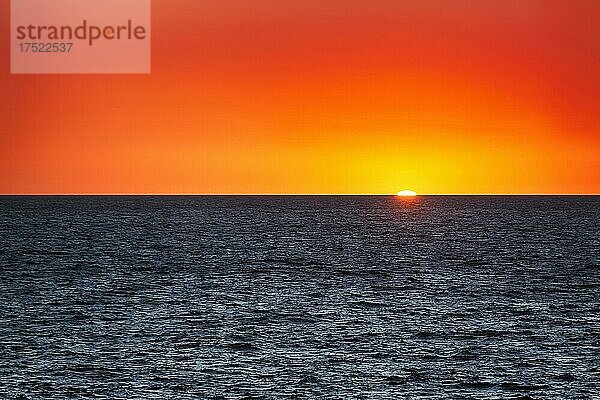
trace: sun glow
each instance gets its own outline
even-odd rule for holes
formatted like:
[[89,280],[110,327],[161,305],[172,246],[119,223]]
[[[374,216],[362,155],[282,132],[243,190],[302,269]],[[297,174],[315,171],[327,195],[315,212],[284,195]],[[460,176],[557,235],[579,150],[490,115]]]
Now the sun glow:
[[404,190],[397,193],[397,196],[402,197],[416,197],[417,195],[417,193],[413,191],[409,190]]

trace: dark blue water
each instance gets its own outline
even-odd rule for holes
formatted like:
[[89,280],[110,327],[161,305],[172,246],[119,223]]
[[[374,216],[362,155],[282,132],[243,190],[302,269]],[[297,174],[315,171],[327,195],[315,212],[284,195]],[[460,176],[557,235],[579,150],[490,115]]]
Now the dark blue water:
[[600,399],[600,197],[428,197],[406,201],[390,197],[97,197],[29,198],[4,197],[0,199],[0,398],[38,399],[71,398],[124,399],[277,399],[281,398],[440,399]]

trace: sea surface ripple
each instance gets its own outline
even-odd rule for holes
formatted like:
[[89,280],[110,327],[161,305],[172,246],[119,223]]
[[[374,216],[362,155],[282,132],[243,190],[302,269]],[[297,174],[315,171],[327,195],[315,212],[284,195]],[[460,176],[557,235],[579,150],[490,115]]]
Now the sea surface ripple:
[[424,197],[406,200],[393,197],[0,197],[0,399],[312,399],[600,399],[600,197]]

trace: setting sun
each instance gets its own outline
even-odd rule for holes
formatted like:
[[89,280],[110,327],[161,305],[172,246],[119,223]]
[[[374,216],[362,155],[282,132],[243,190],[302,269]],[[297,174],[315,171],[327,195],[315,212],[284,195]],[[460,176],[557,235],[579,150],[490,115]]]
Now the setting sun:
[[404,190],[397,193],[397,196],[402,197],[416,197],[417,195],[417,193],[411,190]]

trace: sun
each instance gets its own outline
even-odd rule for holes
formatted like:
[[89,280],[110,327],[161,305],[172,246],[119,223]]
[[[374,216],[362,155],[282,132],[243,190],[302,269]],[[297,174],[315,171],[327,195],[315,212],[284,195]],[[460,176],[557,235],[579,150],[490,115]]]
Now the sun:
[[417,195],[417,193],[411,190],[404,190],[397,193],[397,196],[402,197],[416,197]]

